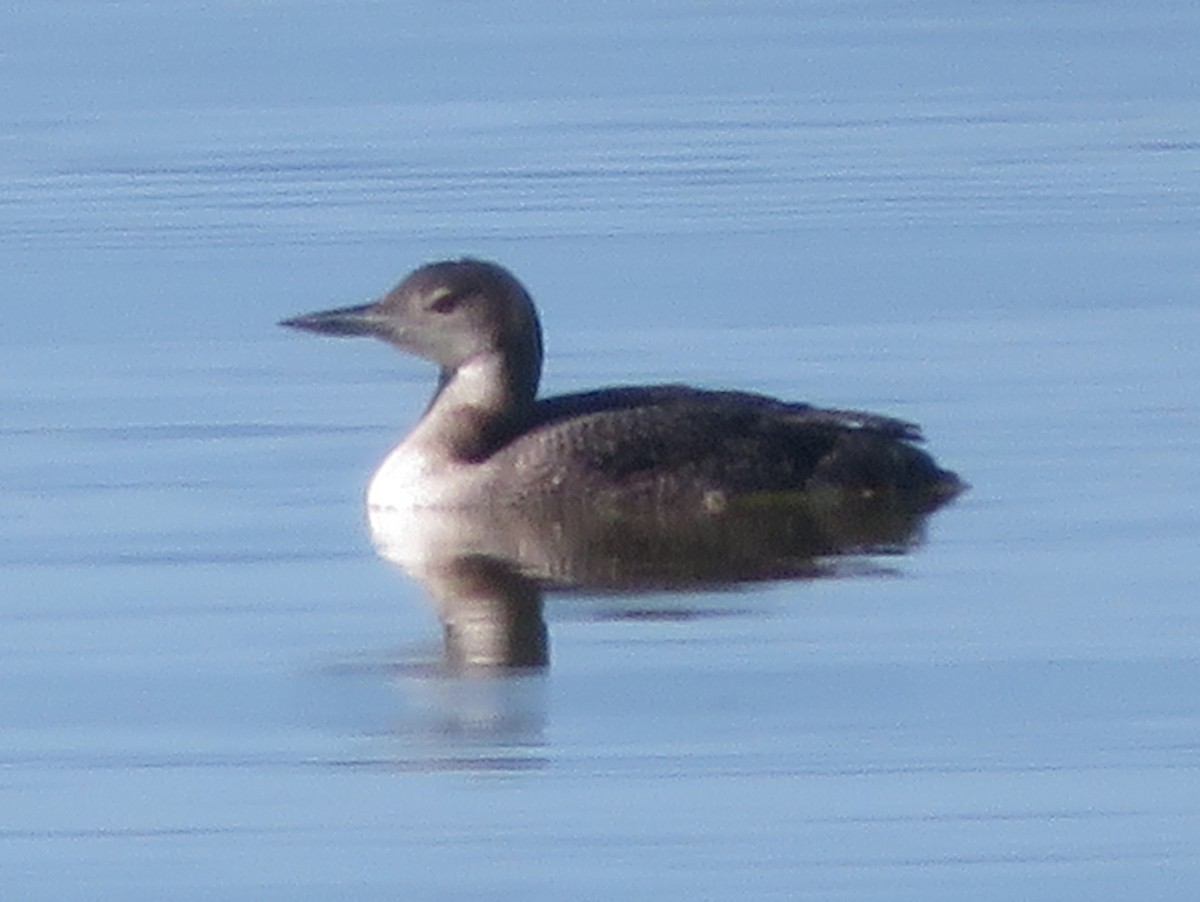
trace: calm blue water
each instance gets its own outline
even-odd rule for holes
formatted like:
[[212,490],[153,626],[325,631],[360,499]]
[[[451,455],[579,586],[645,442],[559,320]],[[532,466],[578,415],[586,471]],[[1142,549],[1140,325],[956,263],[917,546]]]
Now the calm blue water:
[[[229,2],[203,5],[49,2],[10,5],[0,16],[0,263],[6,275],[0,378],[0,874],[12,899],[505,899],[514,898],[1181,899],[1200,890],[1200,613],[1197,609],[1200,281],[1200,13],[1181,3],[1041,5],[615,2],[584,10],[543,3]],[[975,487],[933,520],[914,554],[863,561],[848,577],[693,596],[550,599],[551,667],[520,679],[453,678],[440,668],[441,629],[422,589],[371,552],[360,504],[366,476],[426,403],[434,373],[382,346],[287,336],[272,324],[286,314],[367,300],[425,259],[468,252],[502,260],[526,280],[543,306],[551,392],[617,382],[681,380],[890,412],[922,423],[938,456]]]

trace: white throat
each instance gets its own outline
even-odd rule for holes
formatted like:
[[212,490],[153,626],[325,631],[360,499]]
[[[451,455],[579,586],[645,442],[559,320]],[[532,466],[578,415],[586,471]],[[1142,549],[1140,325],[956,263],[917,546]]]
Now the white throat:
[[508,368],[501,354],[489,354],[470,359],[447,377],[417,425],[388,455],[373,476],[367,490],[367,505],[371,508],[422,508],[459,506],[480,480],[479,465],[464,459],[464,450],[478,447],[496,426],[515,414],[522,400],[516,396]]

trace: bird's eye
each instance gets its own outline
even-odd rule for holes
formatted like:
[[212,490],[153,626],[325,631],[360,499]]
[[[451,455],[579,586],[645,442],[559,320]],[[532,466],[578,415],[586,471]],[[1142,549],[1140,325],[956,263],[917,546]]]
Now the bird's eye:
[[449,313],[456,309],[462,299],[463,295],[456,293],[449,289],[444,289],[435,293],[431,299],[429,306],[429,310],[442,314]]

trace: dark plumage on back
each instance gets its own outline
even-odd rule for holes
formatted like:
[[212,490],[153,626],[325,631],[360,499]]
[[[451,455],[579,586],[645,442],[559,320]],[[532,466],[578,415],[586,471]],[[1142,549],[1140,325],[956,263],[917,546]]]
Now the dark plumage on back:
[[543,479],[583,490],[651,492],[674,499],[786,493],[837,488],[863,493],[931,491],[952,493],[959,484],[956,477],[938,468],[929,455],[908,443],[920,440],[919,428],[904,421],[861,412],[822,409],[750,393],[708,391],[677,385],[618,388],[555,397],[537,402],[509,435],[501,435],[487,455],[542,470]]

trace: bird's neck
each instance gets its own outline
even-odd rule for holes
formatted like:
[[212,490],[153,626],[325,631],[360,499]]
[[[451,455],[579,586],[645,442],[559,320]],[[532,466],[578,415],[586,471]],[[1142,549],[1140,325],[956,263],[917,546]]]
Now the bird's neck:
[[537,374],[532,376],[510,357],[499,353],[488,353],[473,358],[453,369],[443,369],[435,395],[409,440],[431,455],[459,461],[475,461],[487,456],[515,430],[534,402],[537,386]]

